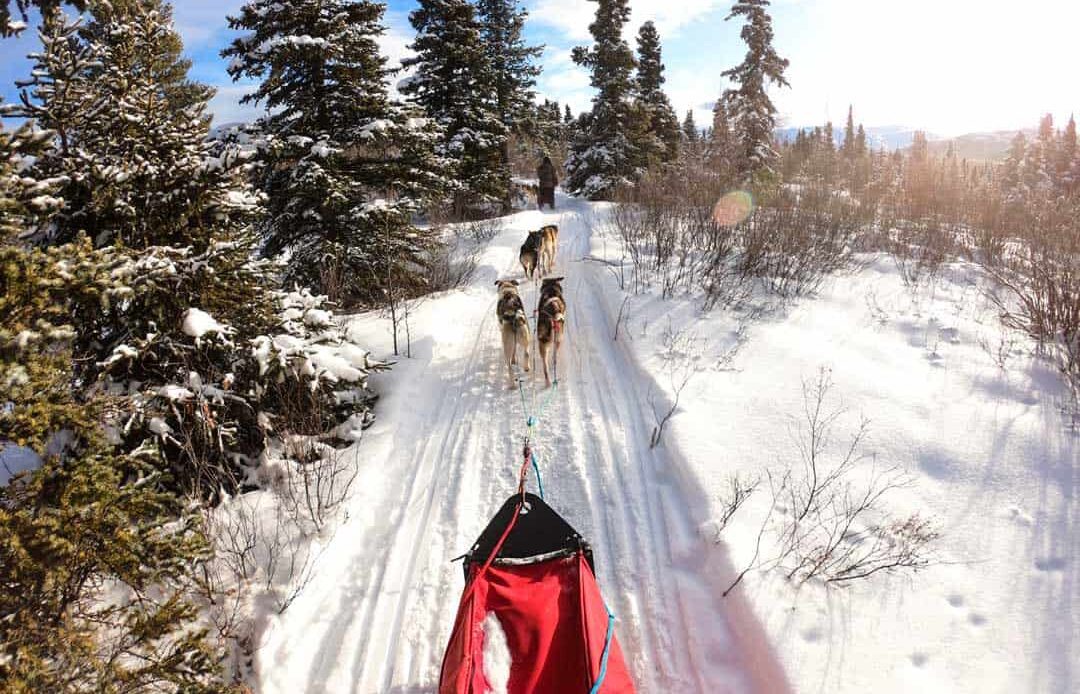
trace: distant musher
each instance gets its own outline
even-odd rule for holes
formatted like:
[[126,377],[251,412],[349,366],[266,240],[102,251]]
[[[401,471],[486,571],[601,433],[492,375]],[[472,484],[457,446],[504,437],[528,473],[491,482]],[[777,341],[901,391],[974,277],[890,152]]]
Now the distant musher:
[[544,156],[543,160],[537,170],[537,176],[539,180],[538,205],[538,209],[542,209],[545,203],[549,205],[551,209],[555,209],[555,196],[554,192],[558,182],[555,168],[549,156]]

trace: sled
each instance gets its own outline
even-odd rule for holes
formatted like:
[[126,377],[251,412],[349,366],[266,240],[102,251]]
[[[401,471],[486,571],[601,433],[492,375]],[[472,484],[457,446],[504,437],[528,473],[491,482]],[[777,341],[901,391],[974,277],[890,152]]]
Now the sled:
[[[513,694],[634,694],[634,687],[614,632],[614,619],[606,608],[595,579],[592,552],[585,540],[539,497],[532,494],[516,494],[503,505],[464,558],[466,584],[441,668],[439,694],[484,694],[495,691]],[[485,622],[492,613],[497,618],[509,657],[509,674],[506,682],[489,682],[484,670],[499,669],[498,663],[485,663]]]

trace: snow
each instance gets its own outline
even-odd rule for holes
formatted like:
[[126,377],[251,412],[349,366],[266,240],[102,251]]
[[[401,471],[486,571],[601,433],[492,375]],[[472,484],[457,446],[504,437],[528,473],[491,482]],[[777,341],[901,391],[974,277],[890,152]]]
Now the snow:
[[487,614],[482,623],[483,635],[483,672],[491,694],[507,694],[512,662],[512,658],[505,634],[496,614],[492,612]]
[[38,454],[31,449],[6,442],[0,441],[0,487],[6,486],[12,478],[19,474],[38,469],[44,462]]
[[182,330],[185,334],[198,340],[210,333],[215,333],[224,336],[231,333],[232,329],[218,322],[209,314],[197,308],[189,308],[184,314],[182,321]]
[[172,384],[159,387],[156,391],[159,396],[171,401],[185,401],[194,397],[194,393],[187,388]]
[[[693,296],[664,301],[651,293],[628,297],[618,286],[619,242],[602,224],[610,205],[558,198],[559,212],[526,211],[509,217],[484,251],[470,286],[429,298],[410,312],[413,357],[369,379],[380,393],[379,418],[355,447],[358,477],[339,532],[322,549],[318,569],[289,609],[260,623],[255,666],[259,692],[376,692],[433,691],[463,584],[458,557],[515,487],[525,416],[499,360],[494,279],[520,275],[516,254],[525,232],[555,222],[561,229],[557,274],[566,274],[567,336],[558,364],[560,382],[535,438],[547,498],[593,545],[601,592],[618,618],[616,631],[640,692],[827,692],[834,693],[1073,692],[1080,673],[1080,583],[1077,579],[1080,452],[1063,419],[1060,379],[1022,340],[1003,349],[1009,365],[1001,369],[988,354],[1003,337],[968,265],[951,265],[939,285],[912,296],[888,258],[867,257],[864,270],[833,279],[816,295],[743,325],[737,312],[718,310],[704,316]],[[899,515],[918,512],[936,521],[941,534],[933,565],[913,576],[880,576],[836,590],[811,581],[798,589],[773,570],[755,569],[725,598],[722,593],[752,558],[769,503],[761,490],[725,525],[721,519],[731,474],[760,476],[798,460],[798,419],[803,415],[803,383],[824,367],[834,376],[838,447],[866,415],[871,420],[866,464],[904,469],[911,483],[885,496],[886,511]],[[349,337],[388,358],[391,344],[387,318],[365,313],[351,320]],[[664,411],[673,394],[671,371],[681,364],[693,373],[659,447],[649,448],[654,408]],[[525,392],[533,408],[543,393],[534,371]],[[308,305],[298,298],[294,320],[303,324]],[[536,302],[536,288],[523,282],[525,304]],[[618,341],[611,339],[625,301],[625,318]],[[485,637],[498,626],[485,621]]]

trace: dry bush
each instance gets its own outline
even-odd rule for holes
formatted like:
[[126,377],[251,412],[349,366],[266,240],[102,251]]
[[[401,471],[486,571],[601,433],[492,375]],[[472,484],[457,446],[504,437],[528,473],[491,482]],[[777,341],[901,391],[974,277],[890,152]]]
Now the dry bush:
[[706,310],[719,305],[740,305],[750,298],[757,286],[772,296],[784,300],[814,292],[829,274],[851,267],[861,224],[856,203],[821,188],[776,191],[755,210],[745,209],[746,219],[723,219],[717,217],[717,204],[735,191],[726,177],[689,164],[681,169],[647,176],[632,188],[620,189],[610,222],[633,266],[629,288],[636,293],[655,288],[666,298],[678,293],[703,292]]
[[[891,492],[911,484],[911,480],[897,469],[866,469],[870,464],[862,450],[870,424],[863,418],[846,445],[835,456],[836,430],[846,410],[832,403],[833,384],[830,371],[822,369],[815,380],[803,383],[803,419],[792,429],[800,460],[778,472],[767,473],[772,504],[758,534],[758,551],[724,594],[729,593],[751,569],[778,570],[798,585],[815,580],[827,585],[841,585],[881,573],[917,571],[933,563],[932,547],[939,535],[933,523],[917,514],[894,516],[883,502]],[[758,485],[733,484],[730,498],[724,500],[724,525],[754,491]],[[772,554],[764,560],[760,557],[762,537],[769,535],[774,542]]]
[[1075,394],[1080,394],[1080,201],[1049,203],[1032,218],[1028,233],[1023,237],[1000,243],[1006,248],[997,262],[984,262],[983,267],[994,283],[987,295],[998,311],[1003,324],[1026,335],[1035,341],[1066,377]]
[[701,168],[688,166],[681,169],[650,173],[635,186],[621,189],[616,194],[617,205],[612,212],[611,223],[632,263],[630,289],[637,293],[656,286],[665,298],[702,288],[717,304],[728,290],[738,288],[732,268],[737,236],[731,227],[717,223],[713,216],[715,205],[730,189],[727,179]]
[[648,401],[655,420],[655,425],[650,437],[650,448],[656,448],[660,443],[666,426],[678,410],[683,392],[693,378],[698,373],[699,363],[706,346],[706,340],[684,329],[676,329],[669,324],[662,337],[664,348],[662,355],[665,362],[664,370],[667,375],[672,395],[670,401],[660,405],[655,394],[650,390]]
[[883,236],[883,250],[890,254],[907,289],[915,295],[933,284],[938,278],[945,263],[957,255],[958,247],[956,233],[953,229],[935,220],[928,219],[912,221],[902,220],[888,220],[881,222],[887,231]]
[[783,299],[795,298],[815,292],[829,275],[852,267],[861,226],[857,206],[848,199],[821,188],[807,188],[797,192],[782,190],[766,205],[758,209],[749,220],[739,227],[742,234],[742,253],[738,267],[743,277],[756,279],[772,294]]

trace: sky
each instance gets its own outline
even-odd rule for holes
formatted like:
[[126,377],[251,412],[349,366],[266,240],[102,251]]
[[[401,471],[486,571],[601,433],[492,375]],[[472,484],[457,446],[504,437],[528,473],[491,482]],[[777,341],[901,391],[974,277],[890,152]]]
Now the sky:
[[[792,62],[787,74],[791,87],[771,90],[784,126],[802,126],[844,120],[849,103],[854,106],[857,119],[869,126],[899,125],[923,129],[940,136],[1034,127],[1042,113],[1052,113],[1059,124],[1080,107],[1080,83],[1076,73],[1080,3],[1076,0],[1026,0],[1022,3],[987,0],[773,0],[775,48]],[[680,117],[692,108],[699,125],[708,124],[710,106],[725,86],[721,73],[741,60],[745,52],[737,21],[725,21],[731,0],[630,0],[633,15],[626,31],[630,42],[642,21],[655,20],[663,41],[668,93]],[[530,42],[545,45],[538,94],[569,104],[576,113],[588,107],[591,96],[588,75],[570,61],[570,48],[588,43],[588,30],[596,5],[584,0],[524,0],[530,15],[525,31]],[[248,87],[230,82],[219,52],[232,38],[224,17],[240,7],[243,0],[177,0],[174,15],[193,66],[193,77],[217,88],[218,93],[211,105],[217,123],[247,120],[257,115],[257,108],[238,104]],[[0,101],[17,99],[14,80],[27,76],[30,67],[24,56],[36,48],[36,37],[30,32],[18,39],[0,40]],[[407,18],[416,0],[389,0],[383,52],[394,62],[406,54],[413,34]]]

